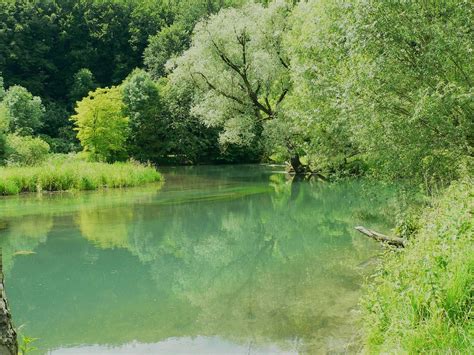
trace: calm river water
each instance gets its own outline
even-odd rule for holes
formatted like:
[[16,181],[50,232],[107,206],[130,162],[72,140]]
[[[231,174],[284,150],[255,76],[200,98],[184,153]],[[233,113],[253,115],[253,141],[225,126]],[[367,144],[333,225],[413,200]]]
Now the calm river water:
[[280,354],[340,352],[354,350],[358,334],[357,305],[361,284],[370,271],[380,251],[377,244],[356,233],[352,227],[361,224],[386,232],[396,203],[396,190],[359,181],[334,183],[310,182],[292,182],[278,167],[258,166],[201,166],[163,169],[167,182],[139,188],[93,192],[32,195],[0,198],[0,243],[2,247],[7,292],[15,324],[27,336],[37,338],[35,354]]

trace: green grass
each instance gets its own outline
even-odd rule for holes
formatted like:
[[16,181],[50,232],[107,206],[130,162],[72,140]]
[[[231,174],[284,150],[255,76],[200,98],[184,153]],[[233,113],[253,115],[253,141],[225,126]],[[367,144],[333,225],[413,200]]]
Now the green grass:
[[0,195],[14,195],[25,192],[57,191],[78,190],[94,190],[104,188],[131,187],[162,180],[162,176],[155,168],[132,162],[126,163],[116,163],[112,164],[74,160],[70,161],[55,161],[53,160],[39,166],[21,167],[0,167]]
[[387,253],[382,267],[369,285],[363,303],[366,353],[474,353],[473,343],[474,327],[473,320],[474,268],[474,180],[468,179],[454,184],[421,217],[421,227],[405,250]]

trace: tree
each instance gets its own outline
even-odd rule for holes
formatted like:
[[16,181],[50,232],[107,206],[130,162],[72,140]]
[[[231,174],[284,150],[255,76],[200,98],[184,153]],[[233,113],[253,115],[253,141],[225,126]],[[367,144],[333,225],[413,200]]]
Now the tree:
[[5,106],[1,104],[1,102],[5,94],[4,84],[3,82],[3,78],[4,77],[0,76],[0,165],[2,165],[4,161],[6,154],[6,132],[8,128],[8,123],[10,123],[6,120],[8,119],[6,110]]
[[3,112],[8,123],[10,132],[15,132],[21,135],[30,135],[36,133],[41,126],[45,110],[40,98],[31,94],[28,90],[23,87],[15,85],[8,89],[5,94],[1,104],[4,107]]
[[140,69],[135,69],[129,76],[122,85],[123,100],[125,107],[125,112],[129,119],[130,133],[128,139],[129,153],[139,160],[144,161],[151,160],[156,162],[160,158],[167,155],[170,150],[170,139],[172,134],[170,131],[170,123],[165,114],[166,110],[163,105],[158,86],[151,78],[148,73]]
[[[233,143],[243,146],[258,145],[267,122],[279,119],[279,108],[290,89],[289,66],[282,44],[282,38],[292,6],[284,1],[276,1],[267,8],[256,4],[249,4],[239,9],[225,9],[198,24],[195,29],[191,47],[179,58],[175,61],[175,67],[170,77],[173,84],[177,86],[192,82],[196,89],[192,111],[208,127],[219,127],[221,131],[219,139],[222,145]],[[297,172],[301,171],[298,153],[292,146],[292,142],[288,139],[286,147],[293,157],[293,164]]]
[[350,52],[345,40],[347,23],[352,8],[349,3],[344,4],[332,1],[309,1],[300,3],[293,12],[291,18],[291,29],[285,37],[284,45],[287,50],[291,65],[292,90],[285,103],[284,108],[290,127],[283,127],[294,131],[294,136],[299,137],[298,145],[307,153],[311,165],[318,171],[322,171],[326,174],[357,173],[356,161],[359,151],[351,136],[352,128],[349,124],[347,104],[344,100],[346,90],[345,81],[351,69],[351,61]]
[[421,184],[430,189],[439,184],[443,185],[460,176],[463,170],[472,169],[474,143],[473,98],[474,66],[472,55],[473,32],[469,24],[474,14],[474,4],[470,2],[448,1],[441,6],[428,2],[394,2],[384,3],[368,2],[360,6],[354,6],[354,14],[349,24],[346,38],[353,57],[351,70],[347,78],[348,109],[351,113],[354,136],[376,174],[389,179],[407,178]]
[[130,120],[130,133],[128,141],[128,151],[130,155],[139,160],[143,161],[183,163],[195,163],[201,161],[207,161],[220,155],[217,145],[217,137],[214,130],[206,127],[194,117],[189,114],[189,102],[192,92],[187,88],[181,87],[182,90],[177,90],[169,84],[168,80],[163,78],[156,82],[152,80],[150,74],[140,69],[135,69],[123,83],[123,101],[125,105],[125,112]]
[[124,114],[124,106],[122,100],[122,95],[121,88],[113,86],[109,88],[99,88],[77,103],[75,110],[76,114],[70,118],[75,122],[77,132],[77,136],[81,143],[85,152],[91,153],[91,158],[97,160],[113,161],[123,159],[126,147],[124,146],[128,136],[128,118]]
[[184,50],[188,49],[191,42],[191,36],[193,29],[198,21],[211,15],[218,12],[220,9],[232,6],[235,7],[241,6],[245,1],[241,0],[211,0],[203,1],[199,0],[189,1],[178,1],[174,0],[169,3],[168,7],[171,9],[172,21],[160,29],[160,31],[148,38],[148,45],[144,52],[144,63],[155,80],[166,75],[165,64],[169,59],[182,54]]
[[3,77],[0,74],[0,102],[2,101],[5,94],[4,81]]
[[167,61],[175,55],[180,53],[189,46],[190,38],[189,30],[182,22],[176,22],[171,25],[164,28],[158,33],[156,35],[149,38],[149,43],[144,53],[144,63],[155,79],[165,76],[165,65]]
[[73,81],[69,94],[69,98],[73,104],[74,103],[79,100],[86,96],[90,91],[95,89],[96,87],[95,79],[93,74],[88,68],[83,68],[74,74]]

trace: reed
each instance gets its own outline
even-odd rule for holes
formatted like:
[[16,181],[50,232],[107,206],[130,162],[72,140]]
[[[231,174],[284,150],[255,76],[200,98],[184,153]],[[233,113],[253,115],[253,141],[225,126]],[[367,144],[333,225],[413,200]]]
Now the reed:
[[111,188],[128,187],[141,185],[162,180],[162,176],[154,167],[133,162],[108,164],[107,163],[76,161],[50,161],[39,166],[15,167],[0,167],[0,195],[14,195],[25,192],[57,191],[76,190],[93,190],[105,188]]

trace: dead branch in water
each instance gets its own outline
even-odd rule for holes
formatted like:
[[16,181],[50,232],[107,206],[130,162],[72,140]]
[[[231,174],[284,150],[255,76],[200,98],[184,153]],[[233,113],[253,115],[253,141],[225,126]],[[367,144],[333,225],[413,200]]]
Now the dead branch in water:
[[406,240],[402,238],[398,237],[394,237],[385,235],[370,229],[366,228],[362,226],[358,226],[354,228],[361,233],[377,241],[399,247],[405,247],[406,243]]

